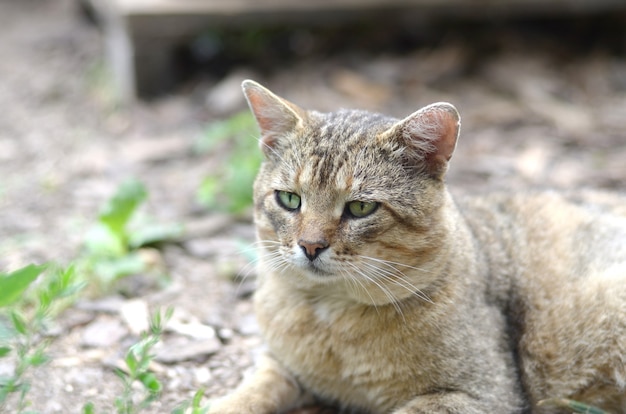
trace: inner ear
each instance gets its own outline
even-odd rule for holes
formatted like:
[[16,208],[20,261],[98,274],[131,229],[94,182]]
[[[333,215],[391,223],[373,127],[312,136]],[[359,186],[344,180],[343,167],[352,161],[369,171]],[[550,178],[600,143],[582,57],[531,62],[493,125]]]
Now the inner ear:
[[415,112],[397,123],[384,134],[388,137],[398,140],[405,149],[404,158],[409,165],[422,168],[433,177],[442,178],[447,169],[448,162],[451,158],[455,149],[460,129],[460,118],[457,110],[452,104],[442,102],[429,105]]
[[264,151],[275,148],[279,143],[280,139],[291,132],[303,123],[306,116],[306,111],[294,104],[276,95],[266,88],[259,84],[251,80],[247,80],[242,83],[242,87],[250,108],[261,130],[261,146]]

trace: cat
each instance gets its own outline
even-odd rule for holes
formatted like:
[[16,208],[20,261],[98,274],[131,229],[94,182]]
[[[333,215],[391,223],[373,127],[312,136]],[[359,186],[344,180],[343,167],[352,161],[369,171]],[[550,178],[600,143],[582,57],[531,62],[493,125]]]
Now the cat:
[[598,192],[503,194],[453,198],[443,180],[459,136],[460,120],[457,110],[449,103],[433,103],[400,120],[367,111],[348,110],[326,113],[305,110],[250,80],[243,82],[244,93],[261,131],[260,146],[265,157],[254,185],[254,210],[260,254],[255,310],[267,347],[254,372],[231,394],[211,402],[210,414],[278,414],[317,400],[351,412],[376,414],[461,413],[558,413],[572,412],[541,401],[566,398],[600,407],[612,413],[626,413],[626,197]]

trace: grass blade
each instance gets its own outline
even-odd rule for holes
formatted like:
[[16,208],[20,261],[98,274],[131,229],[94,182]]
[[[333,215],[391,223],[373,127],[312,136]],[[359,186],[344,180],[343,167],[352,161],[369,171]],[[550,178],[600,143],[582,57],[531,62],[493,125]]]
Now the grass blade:
[[31,283],[36,280],[39,276],[47,267],[47,265],[32,265],[32,264],[8,274],[4,274],[0,273],[0,307],[7,306],[13,303],[20,298],[22,293],[26,290]]

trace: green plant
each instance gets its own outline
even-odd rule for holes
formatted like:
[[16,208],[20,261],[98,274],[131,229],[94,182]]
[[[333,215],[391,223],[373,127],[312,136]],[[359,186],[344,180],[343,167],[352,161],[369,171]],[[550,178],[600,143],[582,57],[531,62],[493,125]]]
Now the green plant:
[[216,166],[213,173],[205,177],[200,185],[197,194],[198,201],[208,208],[238,214],[246,210],[252,204],[252,185],[261,162],[261,153],[258,149],[254,138],[258,133],[257,125],[252,115],[247,111],[233,116],[229,119],[211,124],[196,144],[196,152],[213,155]]
[[605,411],[599,408],[585,404],[581,402],[569,399],[561,398],[554,398],[543,400],[538,403],[539,406],[564,408],[571,410],[575,413],[586,414],[610,414]]
[[27,394],[31,384],[24,378],[28,370],[41,366],[48,361],[49,357],[46,353],[48,342],[43,338],[47,325],[57,313],[67,305],[69,298],[74,296],[83,286],[77,279],[74,266],[63,269],[48,265],[30,265],[9,273],[0,273],[0,358],[11,358],[13,369],[11,374],[0,376],[0,410],[5,404],[10,394],[18,394],[16,408],[20,414],[28,407]]
[[204,414],[208,413],[210,406],[202,406],[201,403],[202,398],[204,395],[204,390],[200,388],[194,395],[191,401],[187,401],[172,410],[171,414]]
[[[70,304],[83,287],[83,283],[79,282],[75,267],[60,268],[52,265],[29,265],[9,273],[0,273],[0,357],[13,365],[12,374],[0,376],[0,412],[4,412],[10,396],[15,395],[15,401],[12,405],[16,413],[23,414],[36,412],[27,410],[29,406],[28,395],[30,384],[25,375],[48,362],[52,358],[46,353],[49,342],[45,338],[46,326],[64,309]],[[129,348],[124,358],[125,368],[115,370],[123,385],[123,392],[114,400],[117,414],[136,414],[146,408],[161,395],[162,383],[150,370],[153,348],[160,341],[165,325],[173,313],[173,308],[168,308],[164,313],[156,312],[151,318],[149,331],[143,334],[140,341]],[[172,410],[172,414],[205,414],[209,408],[201,406],[203,391],[199,390],[190,402],[184,402],[178,407]],[[83,406],[83,414],[92,414],[96,413],[94,404],[88,403]],[[135,382],[141,384],[141,389],[133,388]]]
[[[129,348],[125,356],[125,369],[116,369],[116,373],[123,384],[122,395],[116,398],[115,403],[117,414],[135,414],[149,407],[151,403],[158,399],[162,390],[162,383],[150,370],[150,364],[153,359],[152,351],[155,345],[160,341],[165,325],[173,313],[173,308],[168,308],[163,315],[160,311],[155,312],[150,321],[150,329],[142,335],[141,340]],[[181,414],[185,413],[200,414],[205,414],[209,410],[200,406],[203,391],[199,390],[190,403],[185,403],[172,411],[173,414]],[[83,407],[83,414],[96,414],[94,403],[90,402]],[[142,387],[140,392],[132,387],[134,383],[139,383]],[[143,394],[137,399],[138,391]]]
[[81,259],[83,272],[95,276],[100,288],[106,290],[117,280],[127,275],[142,273],[150,270],[151,264],[141,249],[145,246],[179,237],[182,232],[182,226],[175,224],[161,224],[146,220],[140,220],[137,215],[137,211],[147,198],[148,194],[146,188],[140,181],[130,180],[121,184],[114,196],[106,203],[100,214],[96,223],[87,234],[85,242],[85,253]]
[[[30,265],[9,273],[0,273],[0,359],[12,368],[10,374],[0,375],[0,413],[6,405],[11,395],[15,395],[10,405],[22,414],[28,413],[30,384],[26,378],[27,373],[49,361],[47,353],[48,341],[45,337],[47,327],[60,311],[74,302],[77,293],[86,285],[94,283],[107,286],[125,275],[149,271],[151,264],[146,261],[143,247],[178,237],[183,229],[178,225],[164,225],[142,218],[137,212],[148,196],[144,185],[135,180],[124,182],[103,208],[85,240],[85,249],[76,260],[77,266],[62,268],[52,265]],[[163,316],[159,311],[151,319],[149,332],[144,334],[139,342],[129,349],[125,357],[125,369],[115,371],[124,384],[123,393],[114,401],[118,414],[133,414],[142,410],[159,397],[162,389],[161,383],[149,369],[153,348],[159,341],[166,321],[171,317],[173,310],[169,308]],[[192,401],[183,403],[171,413],[205,414],[209,409],[201,406],[202,391],[198,391]],[[83,414],[95,413],[95,408],[91,402],[83,406]],[[139,382],[143,387],[138,391],[131,386]]]
[[[150,323],[150,331],[143,334],[142,339],[128,350],[125,357],[126,371],[120,369],[116,370],[116,373],[123,383],[124,387],[123,395],[117,398],[115,402],[116,407],[119,414],[132,414],[146,407],[152,402],[158,398],[162,389],[162,384],[149,369],[149,365],[153,358],[152,351],[153,347],[159,342],[164,328],[164,324],[170,319],[173,313],[173,308],[168,308],[163,316],[157,311],[152,317]],[[143,385],[143,389],[145,394],[139,403],[135,403],[133,397],[134,392],[132,385],[136,381]]]

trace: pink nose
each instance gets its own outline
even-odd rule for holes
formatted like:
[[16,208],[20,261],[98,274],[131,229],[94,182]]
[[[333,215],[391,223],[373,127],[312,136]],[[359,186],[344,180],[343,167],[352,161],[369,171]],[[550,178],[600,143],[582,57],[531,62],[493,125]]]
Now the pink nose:
[[312,242],[304,240],[299,240],[298,244],[302,249],[307,258],[311,261],[315,260],[319,255],[323,251],[329,247],[329,243],[327,241],[323,240]]

